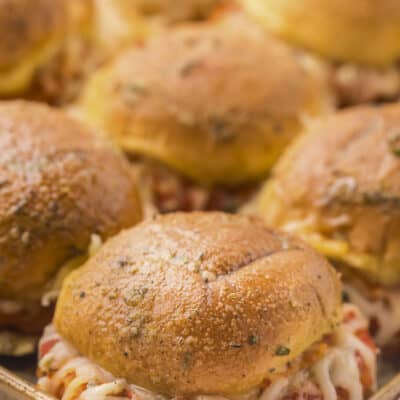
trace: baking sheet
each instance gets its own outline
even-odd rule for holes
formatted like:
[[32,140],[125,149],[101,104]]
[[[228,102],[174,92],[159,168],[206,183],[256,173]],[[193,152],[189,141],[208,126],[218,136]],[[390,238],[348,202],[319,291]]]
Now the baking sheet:
[[379,387],[383,387],[384,386],[396,375],[400,373],[400,356],[396,359],[394,358],[390,360],[385,360],[381,358],[378,359],[378,379]]
[[19,376],[23,378],[32,383],[36,382],[35,381],[35,377],[37,356],[33,355],[31,356],[16,358],[9,357],[3,358],[0,357],[0,365],[14,372]]
[[[35,383],[35,379],[36,363],[37,358],[35,354],[31,356],[16,358],[0,357],[0,365],[8,369],[13,372],[18,376],[24,379],[33,384]],[[0,400],[15,400],[15,398],[0,391]]]

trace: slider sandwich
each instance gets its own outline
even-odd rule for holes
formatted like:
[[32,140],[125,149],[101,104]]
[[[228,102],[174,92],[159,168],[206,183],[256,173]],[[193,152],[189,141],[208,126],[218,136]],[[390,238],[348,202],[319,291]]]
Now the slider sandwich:
[[87,84],[78,102],[77,109],[81,118],[101,130],[116,141],[129,156],[144,181],[145,197],[162,212],[180,210],[208,209],[234,210],[252,195],[286,145],[303,129],[306,121],[331,110],[331,97],[323,78],[290,48],[273,38],[266,36],[264,31],[244,17],[236,15],[209,23],[188,25],[148,40],[143,45],[125,51],[111,63],[97,71]]
[[0,329],[0,354],[21,355],[32,351],[35,337],[51,319],[53,301],[57,295],[62,279],[72,270],[84,262],[91,251],[100,245],[101,241],[138,222],[141,217],[141,210],[136,186],[128,162],[112,145],[95,136],[91,130],[61,113],[43,105],[20,101],[0,102]]
[[346,285],[346,297],[358,306],[369,319],[371,332],[380,346],[399,349],[400,327],[400,118],[400,103],[379,107],[365,106],[351,109],[323,119],[292,145],[276,166],[271,180],[265,184],[256,203],[256,212],[264,217],[268,224],[300,236],[329,258],[343,272]]
[[208,400],[223,399],[268,400],[288,399],[360,400],[366,398],[375,387],[376,350],[367,332],[367,322],[355,306],[341,303],[341,284],[337,273],[324,258],[301,241],[268,228],[259,219],[229,214],[195,212],[170,214],[151,219],[110,239],[82,268],[72,273],[64,283],[53,324],[46,329],[39,348],[38,387],[60,400],[121,399],[185,399]]

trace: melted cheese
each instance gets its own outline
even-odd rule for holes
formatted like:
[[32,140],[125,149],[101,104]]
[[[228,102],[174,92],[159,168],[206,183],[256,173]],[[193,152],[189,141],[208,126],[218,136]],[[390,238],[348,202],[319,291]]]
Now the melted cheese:
[[[345,305],[344,314],[349,313],[353,313],[356,317],[348,323],[342,325],[334,334],[335,346],[320,360],[309,371],[301,371],[292,377],[280,379],[265,389],[259,400],[277,400],[294,391],[298,392],[303,390],[300,386],[305,386],[308,379],[314,378],[314,382],[319,388],[324,400],[337,400],[336,388],[339,387],[347,391],[349,400],[363,400],[363,389],[357,359],[357,352],[361,355],[373,379],[373,390],[376,390],[376,355],[374,350],[365,345],[356,335],[357,331],[367,329],[368,324],[367,320],[363,317],[357,308],[352,305]],[[308,377],[304,376],[306,374],[310,375]]]
[[323,395],[324,399],[337,399],[336,387],[341,387],[347,390],[350,400],[362,400],[363,396],[363,392],[356,360],[353,353],[340,349],[335,349],[315,365],[313,369],[317,381]]
[[[326,354],[315,364],[309,368],[298,371],[294,375],[280,378],[264,389],[258,388],[242,396],[228,398],[220,396],[198,395],[192,400],[279,400],[293,393],[313,394],[327,400],[338,400],[336,389],[339,387],[347,392],[350,400],[363,400],[363,390],[358,363],[357,355],[361,356],[373,380],[375,387],[376,357],[374,350],[365,345],[357,336],[356,332],[367,327],[367,321],[353,305],[345,305],[345,314],[350,313],[354,316],[349,323],[343,323],[332,335],[333,343]],[[39,371],[42,376],[38,382],[38,388],[63,400],[82,400],[131,399],[130,392],[142,400],[167,400],[163,396],[129,384],[124,380],[118,379],[86,358],[80,356],[76,350],[68,343],[61,339],[53,329],[48,328],[40,344],[45,346],[46,342],[58,341],[49,352],[42,357],[39,363]]]
[[[378,270],[380,278],[383,282],[390,281],[391,275],[394,268],[380,268],[382,262],[375,256],[365,253],[359,253],[351,250],[348,243],[344,240],[332,239],[327,238],[320,234],[315,232],[315,228],[316,224],[314,215],[302,220],[292,221],[283,226],[283,230],[299,235],[312,246],[321,253],[335,260],[341,261],[365,273],[376,277]],[[365,286],[364,290],[359,290],[347,283],[346,290],[352,303],[358,306],[363,314],[370,320],[373,318],[377,320],[379,324],[379,329],[377,334],[374,338],[379,346],[384,346],[390,343],[395,336],[400,332],[400,290],[392,289],[384,289],[380,295],[374,294],[373,298],[368,298],[369,288]],[[340,226],[341,218],[345,221],[346,216],[343,216],[337,221],[332,222],[333,226],[337,222]]]
[[[330,237],[320,233],[320,226],[321,222],[318,222],[317,215],[313,214],[298,219],[295,219],[281,225],[282,230],[299,236],[318,251],[331,259],[335,261],[341,262],[357,270],[364,275],[371,277],[374,281],[378,279],[381,283],[390,285],[396,277],[396,265],[397,261],[385,262],[382,257],[371,253],[357,251],[345,240]],[[322,221],[324,226],[328,226],[335,230],[339,227],[345,225],[350,217],[346,214],[342,214],[333,218],[324,218]],[[268,201],[272,202],[274,198],[265,197],[262,201]]]
[[109,383],[98,386],[95,386],[86,390],[80,397],[81,400],[103,400],[107,397],[112,396],[117,396],[121,394],[124,390],[126,388],[126,384],[124,380],[118,380]]
[[385,289],[379,298],[376,295],[374,299],[370,299],[360,291],[354,287],[346,284],[345,290],[348,295],[351,302],[357,305],[363,314],[369,319],[375,318],[379,324],[379,329],[376,335],[375,339],[378,345],[383,346],[389,344],[392,340],[400,331],[400,290],[392,289]]
[[282,394],[286,392],[289,386],[289,379],[287,378],[281,378],[264,390],[260,397],[260,400],[277,400],[283,397]]
[[[308,217],[300,220],[293,220],[283,225],[281,230],[291,233],[299,235],[306,241],[323,254],[329,257],[339,258],[344,257],[348,254],[349,250],[348,243],[342,240],[338,240],[328,239],[316,232],[315,225],[316,227],[316,219],[314,215],[309,215]],[[337,221],[333,221],[332,224],[337,224]]]

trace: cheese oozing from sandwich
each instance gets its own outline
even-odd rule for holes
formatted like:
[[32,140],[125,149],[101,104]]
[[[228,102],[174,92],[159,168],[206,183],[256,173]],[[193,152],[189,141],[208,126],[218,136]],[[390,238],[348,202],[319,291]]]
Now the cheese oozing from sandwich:
[[[361,400],[376,388],[376,349],[368,334],[368,322],[356,307],[350,304],[345,305],[343,323],[332,333],[313,345],[297,360],[291,364],[299,366],[294,370],[288,367],[287,371],[279,372],[274,380],[267,380],[260,386],[240,396],[202,395],[193,396],[193,400],[291,400],[301,398],[311,398],[317,400]],[[112,399],[129,400],[133,399],[152,400],[167,400],[165,396],[147,391],[114,376],[83,356],[69,343],[65,340],[49,325],[39,345],[39,375],[38,388],[62,400],[103,400]]]

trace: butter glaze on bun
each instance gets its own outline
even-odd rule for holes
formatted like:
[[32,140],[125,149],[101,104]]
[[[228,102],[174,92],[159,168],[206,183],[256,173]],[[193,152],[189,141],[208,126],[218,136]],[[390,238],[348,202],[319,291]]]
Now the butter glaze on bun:
[[[141,211],[136,188],[127,161],[110,144],[95,136],[91,130],[63,114],[46,106],[27,102],[0,102],[0,300],[22,302],[21,319],[29,319],[24,306],[28,309],[37,307],[46,283],[55,276],[62,265],[74,258],[86,254],[92,235],[97,233],[103,240],[140,220]],[[17,312],[7,318],[7,311],[5,316],[0,314],[0,327],[21,327],[16,318]]]
[[221,394],[232,395],[245,392],[260,384],[272,370],[281,368],[326,334],[332,332],[341,320],[341,286],[337,274],[323,258],[301,241],[268,229],[261,220],[244,216],[200,212],[171,214],[146,221],[134,228],[123,232],[110,240],[80,269],[72,273],[65,282],[58,304],[54,323],[59,334],[83,355],[120,378],[126,378],[128,382],[167,395]]

